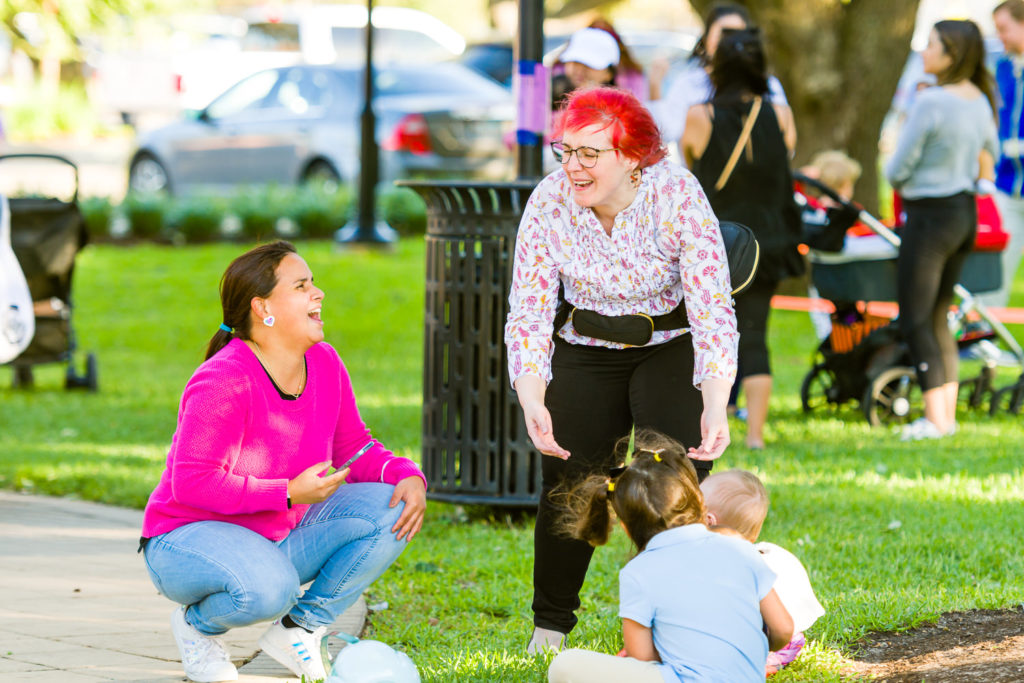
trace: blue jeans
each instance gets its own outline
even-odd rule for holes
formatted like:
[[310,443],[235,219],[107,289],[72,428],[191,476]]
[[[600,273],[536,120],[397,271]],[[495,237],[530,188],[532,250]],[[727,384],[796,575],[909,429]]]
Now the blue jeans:
[[[255,532],[235,524],[216,521],[193,522],[151,539],[144,550],[148,572],[159,592],[175,602],[188,606],[187,622],[206,636],[216,636],[230,629],[270,620],[288,614],[295,623],[310,630],[329,624],[357,600],[360,594],[394,562],[408,544],[405,540],[399,541],[391,530],[404,508],[404,503],[388,508],[395,486],[378,483],[343,484],[330,499],[309,508],[296,528],[284,539],[276,543]],[[300,587],[311,580],[312,584],[302,593]]]

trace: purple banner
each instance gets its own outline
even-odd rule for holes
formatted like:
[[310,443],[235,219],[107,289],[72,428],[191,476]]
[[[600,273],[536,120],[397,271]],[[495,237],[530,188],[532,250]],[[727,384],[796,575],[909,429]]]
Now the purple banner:
[[550,82],[547,69],[542,63],[526,60],[518,60],[513,85],[518,105],[517,114],[517,142],[521,145],[534,145],[542,143],[550,121]]

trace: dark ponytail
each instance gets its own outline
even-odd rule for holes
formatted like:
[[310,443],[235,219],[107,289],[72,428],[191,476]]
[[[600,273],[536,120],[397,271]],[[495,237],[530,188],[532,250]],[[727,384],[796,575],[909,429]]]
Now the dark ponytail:
[[609,477],[602,475],[591,475],[570,488],[556,490],[552,495],[552,502],[564,511],[555,528],[563,535],[585,541],[595,547],[606,544],[613,526],[610,504]]
[[238,257],[228,266],[220,281],[220,296],[222,308],[222,324],[209,342],[205,358],[209,359],[230,342],[232,336],[249,340],[251,333],[251,300],[256,297],[263,298],[269,296],[277,283],[276,269],[286,255],[296,253],[295,247],[289,242],[281,240],[256,247]]

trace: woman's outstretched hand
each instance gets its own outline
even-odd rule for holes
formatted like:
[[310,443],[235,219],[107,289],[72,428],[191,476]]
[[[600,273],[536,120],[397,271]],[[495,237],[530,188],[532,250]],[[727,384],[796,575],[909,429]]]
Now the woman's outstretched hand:
[[700,421],[701,435],[701,444],[696,448],[688,448],[688,456],[697,460],[714,460],[722,455],[730,442],[729,428],[726,407],[732,383],[727,380],[719,378],[709,378],[700,383],[704,406]]
[[546,455],[560,458],[564,460],[569,458],[570,453],[559,445],[554,439],[550,414],[546,407],[541,403],[532,403],[523,406],[525,420],[529,436],[536,449]]
[[541,378],[530,375],[523,375],[516,380],[515,386],[523,411],[528,434],[535,448],[543,454],[568,460],[570,453],[559,445],[554,439],[551,416],[544,403],[545,383]]
[[698,460],[714,460],[721,456],[730,443],[729,427],[725,409],[705,408],[702,414],[700,423],[702,440],[700,445],[696,448],[688,448],[689,457]]
[[329,460],[309,467],[293,479],[288,482],[288,494],[293,504],[310,504],[322,502],[330,497],[344,481],[349,472],[349,467],[323,477],[319,475],[332,465]]
[[400,502],[404,501],[405,505],[402,513],[390,531],[397,532],[396,539],[401,540],[406,537],[407,542],[411,541],[422,526],[426,505],[426,490],[422,479],[418,476],[411,476],[402,480],[397,484],[389,506],[393,508]]

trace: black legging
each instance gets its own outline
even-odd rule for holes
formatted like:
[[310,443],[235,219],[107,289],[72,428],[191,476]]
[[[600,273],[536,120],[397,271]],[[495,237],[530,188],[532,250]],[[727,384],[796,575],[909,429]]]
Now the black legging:
[[[771,308],[771,299],[779,283],[773,275],[768,275],[769,268],[760,268],[750,288],[735,297],[735,310],[739,334],[738,353],[739,367],[742,377],[771,374],[767,336],[768,320]],[[740,384],[741,378],[738,374],[736,384]]]
[[974,244],[977,218],[974,194],[961,193],[950,197],[932,198],[904,201],[907,219],[901,234],[901,244],[897,265],[899,327],[917,371],[918,380],[924,392],[958,379],[958,349],[948,326],[947,315],[963,265]]
[[[614,444],[635,426],[653,428],[681,442],[686,447],[700,446],[700,422],[703,404],[701,392],[693,386],[694,357],[691,336],[685,335],[666,343],[644,348],[615,349],[574,345],[557,338],[552,363],[552,380],[547,389],[545,403],[551,415],[554,439],[572,454],[568,460],[547,456],[542,457],[542,490],[535,530],[534,599],[534,624],[539,627],[567,633],[575,626],[580,591],[594,550],[588,543],[564,537],[554,530],[559,514],[548,498],[552,489],[564,480],[573,481],[612,466]],[[701,480],[710,472],[711,461],[693,461]]]

